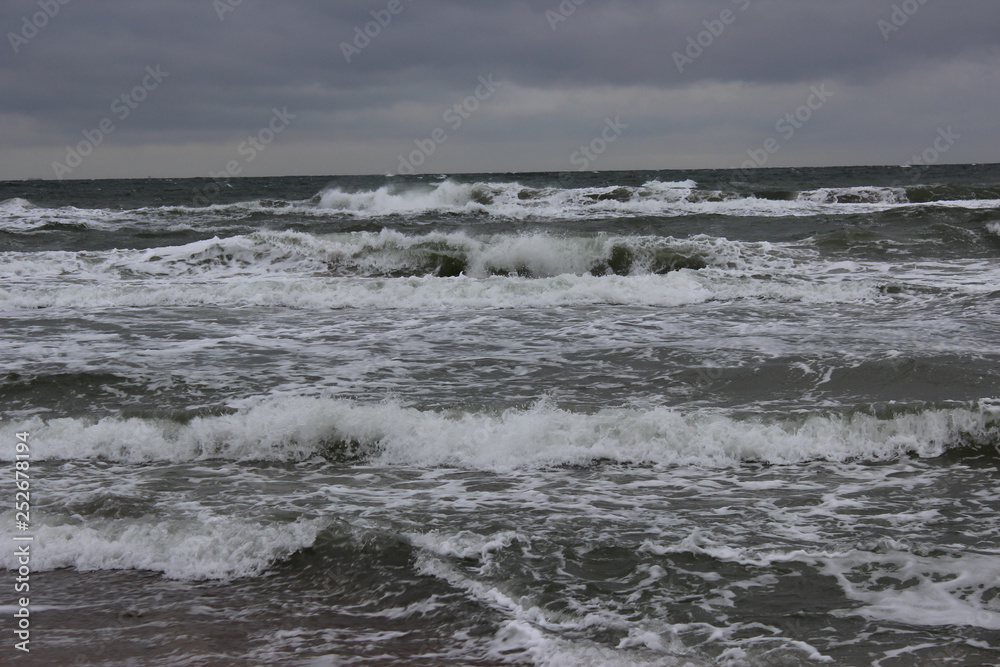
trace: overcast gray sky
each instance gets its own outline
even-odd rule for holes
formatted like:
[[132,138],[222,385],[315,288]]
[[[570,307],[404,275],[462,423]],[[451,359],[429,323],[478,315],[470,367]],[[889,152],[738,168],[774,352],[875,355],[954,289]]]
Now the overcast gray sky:
[[0,9],[0,179],[207,176],[230,168],[243,176],[398,173],[401,156],[427,173],[594,169],[727,168],[755,158],[770,167],[908,163],[938,143],[940,162],[1000,162],[1000,3],[996,0],[360,0],[329,2],[298,0],[4,0]]

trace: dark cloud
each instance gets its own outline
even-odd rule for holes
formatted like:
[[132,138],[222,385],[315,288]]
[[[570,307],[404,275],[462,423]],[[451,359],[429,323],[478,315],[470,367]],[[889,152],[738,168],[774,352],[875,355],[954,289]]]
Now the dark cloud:
[[[1000,132],[995,126],[1000,55],[1000,4],[994,0],[922,1],[681,0],[677,1],[519,0],[478,3],[454,0],[380,0],[346,3],[247,0],[111,1],[7,0],[0,9],[0,25],[5,35],[0,62],[1,177],[52,176],[49,165],[107,116],[117,121],[114,132],[77,173],[82,176],[153,175],[204,175],[206,158],[224,162],[243,138],[266,124],[273,108],[288,108],[297,118],[253,168],[261,173],[330,173],[392,170],[395,158],[444,122],[445,111],[476,93],[479,76],[493,75],[505,85],[477,108],[427,165],[433,171],[561,169],[575,146],[590,139],[606,115],[620,114],[631,126],[597,168],[725,166],[772,131],[777,118],[801,105],[813,84],[827,82],[837,93],[775,161],[804,164],[892,162],[920,148],[940,124],[960,126],[968,141],[956,146],[948,161],[997,161]],[[123,120],[116,119],[111,105],[142,82],[150,65],[170,74]],[[374,38],[354,38],[379,17],[385,23]],[[43,25],[23,41],[24,19]],[[678,72],[675,52],[693,56]],[[55,16],[38,19],[45,6]],[[345,60],[344,43],[355,49]]]

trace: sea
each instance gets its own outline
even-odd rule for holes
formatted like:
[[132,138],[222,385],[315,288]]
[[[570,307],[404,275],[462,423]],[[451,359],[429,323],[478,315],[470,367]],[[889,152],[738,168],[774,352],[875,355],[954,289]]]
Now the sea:
[[810,665],[1000,665],[1000,164],[901,167],[58,181],[0,182],[0,483],[1,663],[21,665],[410,665],[677,666]]

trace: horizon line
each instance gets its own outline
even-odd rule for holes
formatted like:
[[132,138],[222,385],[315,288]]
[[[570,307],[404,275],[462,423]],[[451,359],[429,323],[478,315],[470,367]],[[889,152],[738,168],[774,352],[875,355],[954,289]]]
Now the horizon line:
[[1000,166],[999,162],[964,162],[948,163],[942,162],[929,165],[885,164],[850,164],[820,166],[772,167],[763,166],[750,168],[728,167],[671,168],[649,169],[573,170],[476,171],[454,172],[427,172],[411,174],[385,173],[296,174],[249,176],[232,176],[224,179],[207,176],[185,176],[107,177],[66,179],[34,177],[15,179],[0,179],[0,183],[42,182],[55,183],[124,180],[189,180],[222,181],[284,178],[333,178],[356,177],[399,178],[470,176],[484,176],[526,174],[584,174],[646,172],[695,172],[699,171],[736,172],[841,169],[871,168],[892,169],[929,169],[945,167],[971,166],[978,167]]

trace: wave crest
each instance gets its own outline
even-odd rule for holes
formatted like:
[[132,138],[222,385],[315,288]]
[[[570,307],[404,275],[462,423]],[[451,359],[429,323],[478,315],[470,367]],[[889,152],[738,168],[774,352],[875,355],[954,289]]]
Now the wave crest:
[[[934,458],[953,448],[1000,443],[1000,404],[988,401],[962,408],[897,410],[887,414],[867,412],[820,414],[772,420],[761,418],[740,419],[719,414],[684,413],[670,409],[606,409],[588,414],[561,409],[543,400],[531,407],[489,412],[454,410],[424,411],[391,403],[365,404],[346,400],[298,397],[263,400],[234,414],[197,417],[185,422],[162,419],[126,418],[29,420],[20,427],[33,432],[33,456],[38,460],[102,459],[132,463],[156,461],[237,460],[298,461],[321,455],[337,459],[360,456],[385,465],[455,466],[477,469],[504,469],[587,464],[597,460],[625,463],[679,464],[724,467],[750,461],[781,465],[809,461],[890,460],[909,454]],[[11,426],[0,429],[8,443],[15,442]],[[3,455],[12,460],[13,452],[9,445]]]
[[682,269],[702,269],[708,267],[745,267],[767,256],[772,249],[767,243],[743,243],[703,235],[685,239],[651,236],[519,234],[474,236],[459,232],[410,235],[389,229],[377,233],[361,232],[315,236],[298,232],[261,232],[139,251],[114,251],[106,253],[34,253],[23,256],[10,252],[0,264],[0,276],[18,276],[29,270],[35,276],[123,277],[145,276],[213,278],[244,274],[272,274],[279,273],[354,277],[491,276],[552,277],[562,275],[636,275],[661,274]]
[[261,220],[368,220],[454,216],[468,220],[480,218],[508,220],[574,220],[584,218],[672,217],[698,215],[715,215],[745,217],[796,217],[830,214],[877,212],[904,206],[946,206],[954,208],[988,209],[1000,207],[1000,190],[992,186],[938,186],[934,185],[825,187],[801,192],[776,187],[749,188],[746,184],[718,184],[707,188],[693,180],[665,181],[654,179],[638,185],[571,186],[559,180],[549,185],[524,185],[516,181],[487,181],[465,182],[447,178],[435,184],[391,181],[372,189],[354,189],[332,185],[301,201],[266,198],[195,205],[189,202],[129,209],[82,209],[71,206],[45,208],[20,197],[0,202],[0,230],[15,233],[30,233],[66,229],[87,229],[115,232],[128,228],[179,230],[200,225],[258,224]]
[[847,187],[845,188],[823,188],[799,193],[798,200],[815,202],[827,204],[903,204],[910,203],[905,189],[901,188],[877,187]]

